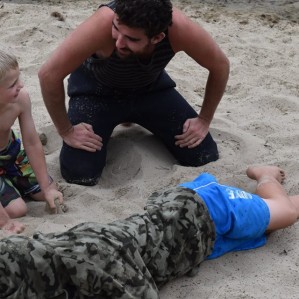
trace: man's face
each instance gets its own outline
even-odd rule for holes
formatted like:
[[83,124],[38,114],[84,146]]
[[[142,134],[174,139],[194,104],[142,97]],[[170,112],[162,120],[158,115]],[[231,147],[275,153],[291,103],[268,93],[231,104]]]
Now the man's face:
[[116,14],[112,23],[112,36],[115,41],[115,48],[116,52],[119,57],[124,59],[132,55],[140,56],[141,57],[145,57],[151,54],[154,48],[154,44],[152,42],[150,38],[148,38],[143,29],[137,28],[132,28],[125,25],[120,22]]
[[15,68],[17,69],[12,69],[8,71],[3,79],[0,83],[0,104],[7,104],[16,102],[18,100],[18,96],[20,91],[23,87],[23,83],[20,78],[20,73],[19,68]]

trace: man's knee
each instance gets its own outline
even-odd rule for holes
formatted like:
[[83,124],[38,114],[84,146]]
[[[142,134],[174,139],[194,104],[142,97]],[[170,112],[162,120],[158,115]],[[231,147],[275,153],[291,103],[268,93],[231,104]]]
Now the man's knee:
[[216,152],[211,152],[213,153],[205,152],[197,152],[194,154],[187,154],[179,159],[179,163],[183,166],[188,166],[195,167],[202,166],[211,162],[215,161],[219,159],[219,155],[218,151]]
[[62,166],[61,167],[61,174],[65,181],[72,184],[75,184],[87,186],[93,186],[97,184],[100,178],[100,175],[92,177],[90,176],[82,176],[82,174],[74,174],[74,172],[67,170]]
[[63,148],[60,154],[60,168],[62,177],[69,183],[90,186],[96,185],[98,182],[102,173],[105,164],[102,160],[98,155],[94,155],[91,153],[85,152],[80,155],[80,152],[76,151],[72,152],[72,154]]
[[208,134],[201,144],[196,147],[192,149],[185,148],[181,149],[181,154],[179,151],[177,156],[178,157],[176,157],[181,165],[186,166],[190,166],[195,167],[204,165],[217,160],[219,159],[219,154],[216,142],[213,139],[209,132]]
[[88,186],[93,186],[97,184],[100,178],[102,171],[102,169],[96,169],[94,165],[93,164],[94,168],[89,168],[89,172],[85,164],[85,167],[81,167],[81,165],[76,163],[73,165],[65,165],[62,160],[60,166],[61,170],[61,174],[64,179],[69,183]]

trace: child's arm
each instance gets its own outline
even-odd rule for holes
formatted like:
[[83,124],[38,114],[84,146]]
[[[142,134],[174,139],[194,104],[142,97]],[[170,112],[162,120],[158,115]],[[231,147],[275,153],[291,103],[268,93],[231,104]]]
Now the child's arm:
[[58,198],[59,202],[63,204],[63,198],[62,193],[57,190],[55,183],[50,181],[47,169],[43,148],[37,133],[32,116],[31,109],[31,104],[29,96],[26,90],[23,88],[20,92],[20,98],[21,112],[19,116],[20,129],[21,131],[23,145],[25,150],[31,166],[34,172],[41,189],[44,195],[45,200],[48,202],[51,209],[56,209],[54,200]]
[[10,233],[15,233],[17,234],[22,232],[25,228],[25,226],[19,222],[11,219],[4,208],[3,207],[1,203],[0,204],[0,229],[4,230]]

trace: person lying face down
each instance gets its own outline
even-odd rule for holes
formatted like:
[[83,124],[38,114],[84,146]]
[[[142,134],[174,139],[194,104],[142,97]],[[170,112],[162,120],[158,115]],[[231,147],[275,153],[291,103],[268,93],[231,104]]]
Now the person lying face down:
[[149,197],[143,213],[133,215],[126,219],[104,224],[93,222],[82,223],[62,233],[36,234],[31,238],[23,236],[11,236],[0,241],[0,288],[1,298],[137,298],[159,298],[159,288],[172,279],[190,273],[206,260],[218,257],[230,251],[241,250],[263,246],[266,241],[266,233],[292,225],[299,217],[299,196],[288,196],[281,184],[285,177],[284,171],[274,166],[252,166],[247,169],[248,177],[257,181],[256,195],[234,187],[219,184],[211,174],[204,173],[192,181],[170,189],[154,193]]

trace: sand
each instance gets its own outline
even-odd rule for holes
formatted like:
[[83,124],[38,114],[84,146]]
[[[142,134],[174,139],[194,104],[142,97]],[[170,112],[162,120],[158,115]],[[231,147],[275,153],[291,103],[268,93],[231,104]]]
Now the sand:
[[[55,131],[42,99],[37,76],[37,71],[50,54],[69,32],[93,12],[102,1],[57,1],[46,1],[0,1],[0,46],[16,54],[20,63],[23,79],[31,96],[33,115],[38,131],[48,136],[45,150],[49,171],[63,192],[69,211],[61,215],[50,215],[45,212],[44,203],[28,202],[29,215],[19,220],[27,226],[24,234],[30,236],[37,231],[45,232],[62,231],[84,221],[99,221],[104,223],[142,211],[147,197],[155,190],[169,187],[193,178],[203,171],[213,173],[222,183],[235,185],[250,191],[254,190],[255,184],[246,177],[245,170],[248,164],[269,164],[282,166],[288,174],[285,186],[290,194],[299,193],[299,162],[298,158],[299,136],[299,23],[299,2],[283,0],[271,1],[215,1],[177,0],[173,3],[209,31],[230,59],[231,71],[226,92],[217,110],[211,126],[211,132],[218,144],[220,152],[220,160],[202,167],[183,167],[178,165],[162,144],[145,130],[136,125],[129,128],[117,127],[110,142],[106,168],[98,185],[90,188],[66,183],[60,175],[58,160],[61,140]],[[299,223],[291,227],[271,234],[266,246],[255,250],[228,254],[216,260],[202,263],[197,276],[180,278],[170,283],[161,290],[161,299],[224,298],[290,298],[299,298]],[[178,54],[167,67],[169,74],[176,80],[178,89],[198,111],[201,105],[207,73],[184,54]],[[5,235],[0,230],[0,238]]]

